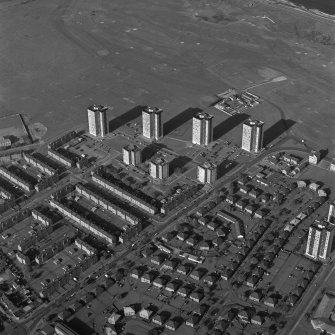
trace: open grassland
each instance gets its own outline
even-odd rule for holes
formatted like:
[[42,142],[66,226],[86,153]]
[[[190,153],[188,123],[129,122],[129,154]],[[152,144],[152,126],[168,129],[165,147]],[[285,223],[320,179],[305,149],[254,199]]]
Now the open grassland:
[[[331,30],[332,23],[306,14],[301,14],[271,7],[256,2],[252,8],[239,1],[176,1],[86,0],[48,0],[22,1],[14,0],[0,3],[1,30],[0,35],[0,48],[1,52],[0,73],[3,80],[0,87],[0,116],[19,112],[31,116],[31,122],[41,122],[48,130],[46,137],[50,137],[76,125],[84,124],[86,120],[86,107],[94,102],[111,106],[110,119],[116,118],[139,105],[152,105],[164,108],[164,121],[168,121],[189,108],[207,108],[213,101],[213,95],[233,86],[238,89],[249,88],[265,100],[263,104],[249,111],[251,116],[265,121],[269,139],[273,140],[273,133],[281,120],[286,120],[291,134],[304,139],[312,146],[321,145],[334,153],[334,82],[333,45],[331,39],[328,44],[314,36]],[[231,123],[225,114],[214,111],[216,134],[218,138],[233,130],[234,142],[238,142],[240,123]],[[171,123],[169,130],[171,134],[180,125]],[[181,136],[188,134],[187,129],[183,129]]]

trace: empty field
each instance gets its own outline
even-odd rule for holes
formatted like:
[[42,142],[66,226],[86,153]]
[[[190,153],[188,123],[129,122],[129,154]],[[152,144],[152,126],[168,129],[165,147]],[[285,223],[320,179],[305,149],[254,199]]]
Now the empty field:
[[[150,0],[142,2],[101,0],[97,2],[56,0],[44,2],[34,1],[11,6],[9,1],[2,3],[0,9],[2,32],[0,36],[2,60],[0,70],[3,80],[0,105],[2,115],[23,112],[30,117],[30,123],[39,123],[47,128],[47,138],[74,126],[84,126],[86,122],[86,107],[94,102],[110,106],[110,127],[122,126],[130,121],[139,120],[138,106],[151,105],[164,108],[164,123],[168,123],[170,136],[189,141],[189,121],[182,123],[175,117],[192,108],[206,109],[213,101],[214,94],[222,92],[232,86],[239,89],[253,85],[252,91],[261,96],[265,101],[260,107],[250,110],[251,116],[264,120],[268,130],[280,120],[294,120],[294,126],[289,130],[299,138],[305,138],[312,147],[317,143],[325,147],[334,140],[327,135],[334,126],[332,114],[334,101],[332,97],[334,68],[331,63],[331,49],[315,42],[312,37],[330,30],[327,22],[316,25],[313,19],[268,7],[261,4],[249,8],[228,2],[218,2],[168,1],[163,4]],[[216,130],[218,138],[227,135],[239,144],[240,123],[233,127],[226,117],[215,112],[215,127],[224,124]],[[300,32],[313,29],[318,33],[303,36]]]

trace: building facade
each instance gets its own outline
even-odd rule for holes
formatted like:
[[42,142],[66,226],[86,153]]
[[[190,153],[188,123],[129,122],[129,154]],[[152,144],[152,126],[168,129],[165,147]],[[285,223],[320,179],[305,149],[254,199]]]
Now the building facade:
[[328,213],[327,220],[330,223],[334,223],[335,225],[335,202],[334,202],[330,204]]
[[24,153],[23,156],[26,162],[32,165],[40,170],[44,173],[49,174],[47,175],[52,176],[56,174],[58,172],[50,166],[43,162],[38,158],[27,153]]
[[161,180],[165,179],[169,177],[169,162],[167,161],[162,157],[157,157],[150,161],[150,176],[155,179],[161,179]]
[[10,147],[11,145],[11,141],[10,139],[6,139],[2,137],[0,137],[0,150],[2,149],[6,149]]
[[158,140],[163,136],[162,117],[162,109],[160,109],[156,107],[146,107],[142,112],[142,136],[150,140]]
[[141,156],[141,152],[140,148],[135,145],[128,144],[130,145],[125,146],[122,151],[123,153],[123,163],[127,165],[129,165],[138,166],[141,162],[142,158]]
[[153,214],[157,213],[158,209],[156,205],[151,204],[153,198],[143,199],[143,194],[141,198],[133,193],[135,192],[131,192],[123,188],[116,184],[116,180],[106,179],[106,176],[99,171],[96,171],[92,176],[92,181],[115,195],[117,197],[124,200],[129,202],[133,206],[137,207],[144,211],[148,213]]
[[107,112],[108,108],[100,105],[93,105],[87,108],[88,115],[89,133],[94,136],[98,136],[103,137],[107,134],[108,130],[107,119]]
[[23,190],[27,192],[29,192],[33,190],[34,186],[29,182],[25,180],[24,180],[12,172],[11,172],[4,167],[0,167],[0,174],[1,176],[9,181],[19,187]]
[[249,119],[243,123],[242,144],[242,149],[248,151],[248,152],[257,153],[262,150],[263,144],[263,130],[264,122],[256,120],[253,120]]
[[201,112],[196,114],[193,118],[192,131],[192,143],[198,145],[207,145],[211,142],[213,141],[213,127],[212,122],[213,116],[207,113]]
[[308,160],[309,158],[309,163],[315,165],[319,163],[320,159],[320,153],[314,150],[312,150],[309,155]]
[[206,183],[210,184],[214,183],[217,179],[217,167],[215,164],[208,162],[206,162],[198,166],[197,173],[197,178],[200,183],[206,184]]
[[316,260],[326,261],[326,260],[329,255],[331,251],[333,242],[335,225],[324,222],[316,221],[310,226],[306,248],[305,255],[312,258]]

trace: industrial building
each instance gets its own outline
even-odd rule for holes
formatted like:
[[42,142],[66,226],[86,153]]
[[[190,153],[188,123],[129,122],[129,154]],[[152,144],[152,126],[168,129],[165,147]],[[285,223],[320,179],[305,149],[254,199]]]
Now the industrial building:
[[316,260],[326,261],[328,256],[329,256],[332,249],[334,234],[335,225],[332,224],[325,221],[322,222],[317,220],[309,227],[309,231],[308,238],[306,248],[305,255],[312,258]]
[[156,107],[146,107],[142,112],[142,136],[150,140],[158,140],[163,136],[162,117],[162,109],[160,109]]
[[260,152],[263,147],[263,130],[264,122],[261,121],[248,119],[243,123],[242,144],[242,149],[252,153],[256,153]]
[[105,137],[108,132],[107,116],[107,112],[108,108],[101,105],[95,105],[95,104],[87,108],[88,116],[89,133],[92,135],[98,137]]
[[150,176],[155,179],[162,179],[160,180],[167,179],[169,176],[169,162],[162,157],[163,156],[158,156],[150,161]]
[[127,146],[123,147],[122,151],[123,159],[123,163],[127,165],[130,165],[137,166],[141,163],[142,159],[142,153],[140,148],[135,145],[129,144]]
[[193,118],[192,131],[192,143],[198,145],[205,145],[205,146],[209,145],[209,143],[213,141],[213,126],[212,122],[213,116],[207,113],[201,112],[196,114]]
[[217,179],[217,165],[214,164],[209,162],[206,162],[198,166],[197,171],[197,178],[200,183],[207,184],[205,183],[210,184],[214,183]]

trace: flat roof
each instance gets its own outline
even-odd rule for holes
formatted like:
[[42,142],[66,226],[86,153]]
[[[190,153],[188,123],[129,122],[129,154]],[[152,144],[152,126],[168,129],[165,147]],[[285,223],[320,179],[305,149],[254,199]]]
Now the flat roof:
[[262,121],[249,119],[244,122],[245,125],[254,126],[260,126],[264,125],[264,122]]
[[158,157],[157,157],[151,160],[152,163],[156,164],[160,164],[164,165],[168,163],[168,162],[164,157],[160,156]]
[[102,105],[101,105],[94,104],[90,106],[89,105],[88,110],[96,112],[94,111],[104,111],[108,109],[109,108]]
[[143,112],[150,113],[159,113],[163,111],[163,110],[157,107],[153,107],[147,106],[143,111]]
[[199,119],[204,119],[209,120],[213,118],[214,116],[208,113],[204,112],[200,112],[198,113],[193,117]]
[[201,167],[211,169],[217,168],[217,165],[213,163],[207,161],[205,162],[204,163],[199,166]]
[[132,151],[138,151],[142,149],[137,146],[138,145],[132,144],[127,144],[124,148],[125,150]]

